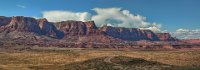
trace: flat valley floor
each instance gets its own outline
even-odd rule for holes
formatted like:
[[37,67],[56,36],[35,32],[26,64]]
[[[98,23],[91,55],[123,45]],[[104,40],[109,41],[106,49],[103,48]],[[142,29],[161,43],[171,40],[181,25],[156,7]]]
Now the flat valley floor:
[[0,70],[200,70],[200,49],[186,49],[166,50],[143,50],[119,49],[79,49],[81,48],[76,49],[72,48],[70,49],[66,48],[62,49],[58,49],[52,48],[54,49],[39,49],[19,50],[12,50],[0,49]]

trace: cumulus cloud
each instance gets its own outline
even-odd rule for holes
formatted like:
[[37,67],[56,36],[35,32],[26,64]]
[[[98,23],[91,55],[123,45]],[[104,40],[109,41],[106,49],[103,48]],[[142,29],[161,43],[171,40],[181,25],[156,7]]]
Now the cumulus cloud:
[[176,32],[172,32],[171,34],[176,37],[182,39],[200,39],[200,29],[194,29],[194,30],[179,28],[181,29],[177,29]]
[[97,14],[93,16],[92,15],[92,20],[94,20],[95,21],[97,26],[108,25],[114,26],[117,27],[135,28],[148,29],[152,30],[156,32],[162,31],[159,29],[161,28],[161,24],[146,22],[146,17],[144,17],[140,15],[136,14],[138,15],[135,15],[131,13],[130,12],[129,10],[125,10],[121,8],[95,8],[93,9]]
[[17,4],[19,5],[15,5],[20,8],[25,8],[23,9],[28,8],[24,5],[23,5]]
[[52,22],[56,22],[70,20],[84,21],[92,19],[91,18],[91,14],[87,12],[78,12],[64,11],[47,11],[43,12],[43,18],[45,18]]
[[54,22],[62,21],[67,20],[74,20],[83,21],[94,20],[97,26],[100,26],[98,27],[105,25],[119,27],[134,28],[149,29],[155,32],[160,32],[161,30],[161,24],[148,22],[146,21],[146,17],[144,17],[140,15],[136,14],[138,15],[133,14],[128,10],[127,10],[120,8],[95,8],[93,9],[92,9],[96,14],[91,15],[90,13],[86,12],[79,12],[63,11],[47,11],[43,12],[43,17],[48,19],[49,21]]
[[181,29],[177,29],[176,32],[181,33],[189,32],[191,30],[187,29],[179,28]]

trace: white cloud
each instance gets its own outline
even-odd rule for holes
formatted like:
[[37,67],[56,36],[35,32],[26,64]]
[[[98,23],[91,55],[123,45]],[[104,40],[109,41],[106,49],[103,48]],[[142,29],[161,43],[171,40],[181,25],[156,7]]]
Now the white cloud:
[[160,32],[161,30],[161,24],[147,22],[145,17],[142,16],[137,14],[137,15],[132,14],[129,10],[125,10],[121,8],[93,8],[95,9],[91,9],[97,14],[91,15],[90,13],[86,12],[79,12],[63,11],[47,11],[43,12],[43,18],[47,18],[49,21],[54,22],[62,21],[67,20],[74,20],[83,21],[94,20],[97,26],[107,25],[112,26],[119,27],[134,28],[149,29],[155,32]]
[[177,28],[176,32],[189,32],[189,29],[185,29],[182,28],[178,29]]
[[20,4],[16,5],[17,7],[24,8],[24,9],[27,8],[25,5],[21,5]]
[[179,28],[181,29],[177,29],[176,32],[173,32],[171,33],[173,37],[174,36],[181,39],[196,39],[196,38],[200,39],[200,29],[194,29],[194,30]]
[[120,8],[95,8],[93,9],[97,14],[93,16],[92,15],[92,20],[94,20],[96,22],[97,26],[101,26],[107,24],[107,25],[111,25],[117,27],[135,28],[148,29],[152,30],[156,32],[162,31],[159,29],[161,28],[161,24],[146,22],[146,17],[144,17],[140,15],[136,14],[138,15],[131,14],[129,10],[124,10]]
[[78,12],[64,11],[46,11],[44,12],[43,13],[43,18],[45,18],[52,22],[55,22],[69,20],[74,20],[81,21],[90,20],[91,16],[91,14],[87,12]]

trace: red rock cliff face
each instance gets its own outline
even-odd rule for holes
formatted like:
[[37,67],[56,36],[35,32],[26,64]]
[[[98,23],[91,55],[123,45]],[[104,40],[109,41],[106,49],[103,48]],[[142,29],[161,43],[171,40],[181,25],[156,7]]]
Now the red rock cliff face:
[[64,32],[65,36],[74,35],[85,35],[86,33],[86,27],[85,23],[84,23],[80,21],[65,21],[56,23],[58,26],[58,28],[59,30]]
[[97,28],[94,22],[94,21],[83,22],[81,21],[65,21],[56,23],[54,24],[57,24],[59,30],[63,31],[66,36],[69,35],[86,35],[95,34],[97,30]]
[[[53,23],[52,22],[48,22],[47,19],[36,19],[29,17],[18,16],[16,17],[4,17],[0,16],[0,32],[4,32],[7,33],[15,31],[24,32],[30,32],[51,37],[58,38],[68,37],[68,38],[72,36],[76,37],[78,36],[82,36],[94,39],[96,40],[95,37],[98,37],[98,39],[101,39],[102,36],[106,36],[105,38],[109,36],[111,38],[116,38],[116,39],[132,41],[144,40],[159,41],[159,40],[166,41],[172,41],[176,40],[172,37],[171,37],[169,33],[158,33],[156,34],[154,33],[150,30],[143,30],[136,28],[130,28],[116,27],[106,26],[100,27],[96,27],[94,21],[89,21],[85,22],[79,21],[65,21]],[[91,36],[93,37],[88,37]]]
[[12,18],[8,17],[0,16],[0,32],[6,31],[5,30],[6,28],[6,24],[7,25],[10,23],[11,19]]
[[95,21],[87,21],[89,22],[84,22],[86,26],[87,30],[87,35],[94,34],[96,34],[97,30],[98,31],[96,26],[94,22]]
[[41,32],[39,26],[38,28],[38,24],[37,21],[33,18],[27,17],[20,16],[16,17],[12,17],[11,22],[6,26],[8,27],[10,31],[15,31],[16,30],[22,32],[35,32],[40,34]]
[[17,16],[15,17],[10,17],[12,18],[6,17],[1,17],[0,20],[1,27],[0,25],[1,32],[6,31],[7,31],[7,33],[15,31],[16,33],[16,31],[23,32],[31,32],[41,35],[46,35],[51,37],[55,37],[57,38],[59,34],[57,33],[60,33],[56,31],[59,31],[55,29],[57,28],[52,24],[46,20],[42,19],[38,19],[37,21],[36,19],[29,17]]
[[166,37],[166,39],[161,38],[161,35],[159,35],[159,37],[153,32],[150,30],[143,30],[136,28],[131,28],[115,27],[107,26],[99,27],[99,28],[95,25],[94,21],[83,22],[79,21],[65,21],[61,22],[55,23],[59,30],[63,32],[64,32],[66,38],[66,36],[76,36],[78,35],[79,36],[94,35],[104,35],[113,37],[119,39],[132,41],[145,40],[157,41],[162,40],[170,40],[170,41],[174,39],[170,36],[171,37]]
[[135,41],[140,40],[150,40],[155,41],[159,40],[157,37],[152,31],[148,30],[142,30],[135,28],[129,28],[117,27],[105,26],[100,28],[101,33],[105,33],[107,35],[117,38],[125,40]]
[[160,40],[155,33],[154,33],[150,30],[142,30],[142,32],[145,36],[147,40],[158,41]]
[[46,35],[52,37],[58,38],[62,38],[64,35],[61,31],[57,30],[57,28],[52,24],[54,23],[48,22],[48,20],[44,18],[40,19],[37,19],[37,22],[39,27],[42,32],[41,34]]
[[158,38],[162,41],[175,41],[176,39],[172,37],[171,36],[169,33],[158,33],[156,34]]
[[9,17],[0,16],[0,26],[3,26],[8,24],[11,20],[11,18]]

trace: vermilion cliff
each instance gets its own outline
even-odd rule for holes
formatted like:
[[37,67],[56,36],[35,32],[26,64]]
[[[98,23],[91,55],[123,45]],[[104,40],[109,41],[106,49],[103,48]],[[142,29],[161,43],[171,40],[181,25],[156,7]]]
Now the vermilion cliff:
[[[37,20],[33,18],[29,17],[17,16],[19,17],[0,17],[0,30],[1,34],[3,32],[7,33],[14,32],[22,33],[20,32],[28,33],[32,33],[30,32],[40,35],[45,35],[50,37],[59,38],[63,38],[60,36],[63,36],[61,31],[57,30],[55,26],[50,22],[49,22],[45,19],[37,19]],[[13,34],[13,36],[17,35],[19,34]]]
[[164,41],[175,41],[176,39],[172,37],[169,33],[156,33],[157,37],[158,35],[159,40]]
[[[16,17],[5,17],[1,16],[0,19],[0,32],[5,34],[8,33],[16,32],[21,33],[32,33],[37,35],[38,36],[42,35],[45,36],[58,39],[63,39],[76,36],[84,36],[90,38],[90,36],[93,36],[93,38],[97,37],[99,34],[99,36],[103,36],[110,37],[122,40],[133,41],[143,40],[158,41],[174,41],[176,40],[172,37],[171,37],[169,33],[158,33],[156,34],[150,30],[143,30],[136,28],[132,28],[114,27],[108,26],[98,27],[96,26],[94,21],[83,22],[81,21],[70,21],[54,22],[48,22],[48,20],[44,18],[45,19],[36,19],[29,17],[18,16]],[[19,34],[15,34],[13,36],[17,35]],[[20,33],[19,35],[21,35]]]
[[[8,17],[0,16],[0,46],[3,45],[9,45],[7,44],[16,45],[23,45],[21,44],[29,45],[50,46],[76,48],[156,48],[154,49],[161,48],[183,48],[181,47],[191,48],[192,44],[185,44],[185,41],[175,39],[168,33],[155,33],[150,30],[146,30],[142,29],[134,28],[114,27],[108,26],[97,27],[94,21],[88,21],[86,22],[69,20],[69,21],[54,22],[50,22],[46,19],[44,18],[40,19],[36,19],[31,17],[15,16],[17,17]],[[199,44],[195,44],[195,46],[199,46]]]
[[114,38],[117,38],[123,40],[135,41],[142,40],[159,41],[175,41],[175,39],[168,33],[158,33],[156,34],[154,33],[150,30],[143,30],[136,28],[130,28],[116,27],[106,26],[100,27],[96,27],[95,22],[93,21],[84,22],[80,21],[61,21],[63,22],[59,22],[55,23],[55,24],[60,31],[64,32],[65,36],[75,36],[73,35],[83,36],[100,35],[110,36]]

